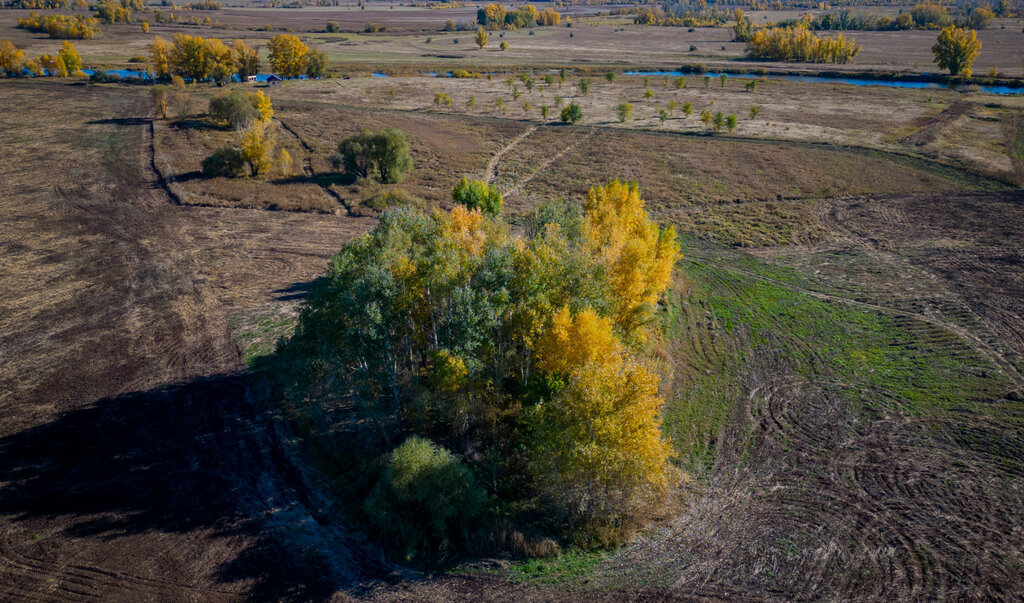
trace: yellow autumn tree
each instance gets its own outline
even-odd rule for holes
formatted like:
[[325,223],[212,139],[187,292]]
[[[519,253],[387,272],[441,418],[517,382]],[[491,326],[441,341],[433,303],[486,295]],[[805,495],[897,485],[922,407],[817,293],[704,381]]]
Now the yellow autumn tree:
[[158,36],[156,36],[149,46],[153,71],[157,78],[166,78],[171,76],[171,68],[170,59],[171,45]]
[[236,69],[239,75],[244,81],[247,76],[258,74],[260,64],[258,52],[256,48],[248,47],[242,39],[235,39],[232,47]]
[[62,42],[62,47],[58,54],[65,66],[68,73],[72,75],[82,75],[81,69],[83,63],[73,43],[66,40]]
[[971,77],[972,72],[972,66],[982,47],[981,41],[977,39],[977,33],[972,29],[958,28],[954,24],[942,29],[932,50],[935,57],[934,61],[940,68],[948,70],[951,76]]
[[24,52],[16,47],[10,40],[0,40],[0,71],[9,76],[18,75],[20,71],[24,57]]
[[46,70],[49,75],[55,77],[67,77],[69,74],[68,69],[62,57],[46,54],[40,56],[38,62],[41,67]]
[[533,407],[525,422],[531,427],[527,438],[531,470],[542,495],[549,498],[569,516],[590,523],[606,524],[616,522],[659,499],[668,488],[673,469],[669,462],[671,448],[662,435],[659,413],[664,401],[658,396],[658,378],[632,358],[617,339],[611,319],[600,317],[593,309],[585,309],[573,315],[565,305],[554,314],[549,330],[541,337],[536,352],[538,368],[553,374],[555,395]]
[[250,168],[250,175],[255,176],[265,173],[272,166],[271,158],[276,139],[275,132],[273,125],[259,120],[255,120],[245,127],[239,130],[239,149],[242,158]]
[[259,112],[260,118],[263,122],[269,122],[272,118],[274,114],[270,98],[266,96],[262,90],[255,93],[247,93],[247,98],[254,108]]
[[584,235],[592,251],[607,268],[609,286],[614,299],[613,322],[629,339],[644,340],[641,328],[649,316],[659,296],[668,287],[673,266],[680,256],[674,228],[670,226],[662,231],[648,217],[636,183],[625,184],[615,180],[606,185],[592,188],[588,193],[584,207],[585,212]]
[[284,77],[298,77],[306,72],[308,64],[308,47],[296,36],[285,34],[280,34],[272,37],[268,45],[270,53],[269,58],[274,72]]

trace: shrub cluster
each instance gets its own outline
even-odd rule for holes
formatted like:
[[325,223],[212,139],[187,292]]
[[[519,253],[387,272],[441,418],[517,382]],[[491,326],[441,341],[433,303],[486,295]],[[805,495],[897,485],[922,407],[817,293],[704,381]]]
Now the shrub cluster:
[[[280,344],[263,373],[336,472],[348,500],[366,501],[359,506],[379,537],[400,556],[442,560],[463,549],[516,548],[554,536],[592,544],[612,544],[641,512],[662,499],[672,478],[669,447],[660,430],[658,384],[645,359],[653,309],[669,282],[679,250],[672,229],[661,230],[648,219],[637,186],[615,182],[591,190],[583,207],[567,203],[545,204],[529,218],[529,236],[514,235],[502,218],[457,204],[451,211],[428,214],[407,207],[384,213],[376,230],[346,245],[330,262],[329,273],[312,290],[293,336]],[[551,542],[532,550],[556,550]]]

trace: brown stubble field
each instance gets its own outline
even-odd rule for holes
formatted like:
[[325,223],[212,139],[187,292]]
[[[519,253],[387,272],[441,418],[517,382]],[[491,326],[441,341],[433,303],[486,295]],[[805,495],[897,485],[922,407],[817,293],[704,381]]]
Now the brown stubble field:
[[[304,564],[296,567],[267,530],[289,531],[312,518],[296,493],[295,469],[282,456],[266,457],[259,450],[280,450],[274,426],[248,396],[231,324],[234,313],[294,297],[289,291],[319,275],[328,255],[367,224],[314,214],[255,213],[174,206],[151,168],[148,107],[140,91],[49,82],[3,82],[0,103],[2,148],[15,149],[0,187],[4,207],[0,376],[3,523],[0,529],[0,583],[7,597],[67,599],[101,595],[127,598],[232,597],[264,591],[270,596],[313,591],[325,583]],[[65,111],[50,110],[60,98],[75,98]],[[334,555],[336,573],[350,572],[341,555]]]
[[[590,95],[576,94],[577,71],[565,85],[512,98],[505,73],[490,80],[405,77],[290,82],[271,90],[280,139],[296,158],[293,176],[239,182],[200,176],[199,160],[235,134],[200,120],[153,120],[146,87],[50,81],[0,81],[0,149],[13,149],[0,184],[2,264],[0,268],[0,588],[7,598],[349,598],[401,599],[844,598],[1020,597],[1023,424],[1019,398],[1024,391],[1024,261],[1014,226],[1022,223],[1020,98],[969,93],[765,82],[748,94],[737,75],[724,88],[690,77],[683,91],[651,78],[652,100],[643,99],[643,78],[622,76],[608,84],[595,69]],[[501,188],[513,223],[548,197],[581,198],[589,186],[614,177],[640,180],[652,215],[682,231],[686,256],[665,309],[666,429],[679,445],[711,448],[678,490],[673,507],[625,549],[603,555],[586,572],[531,576],[510,560],[488,560],[438,575],[421,575],[389,564],[332,510],[315,470],[251,387],[244,366],[289,329],[306,290],[339,245],[375,225],[377,187],[352,184],[331,170],[328,159],[339,140],[364,126],[396,126],[408,134],[416,166],[397,187],[423,199],[420,205],[448,207],[450,186],[463,175],[491,180]],[[670,99],[741,115],[734,134],[706,135],[696,116],[675,114],[663,125],[653,117]],[[557,93],[584,105],[585,121],[575,128],[542,121],[538,109]],[[694,398],[711,402],[705,418],[713,428],[689,434],[676,419]],[[378,60],[374,43],[400,55],[410,40],[353,38],[355,60]],[[634,103],[634,120],[619,125],[612,109],[622,100]],[[94,47],[110,57],[128,56],[110,36]],[[839,345],[862,337],[877,343],[850,351]],[[439,91],[453,95],[453,109],[433,105]],[[649,28],[644,35],[685,34],[685,30]],[[751,103],[763,107],[756,121],[744,115]],[[519,32],[525,47],[544,38]],[[217,89],[193,90],[203,101]]]

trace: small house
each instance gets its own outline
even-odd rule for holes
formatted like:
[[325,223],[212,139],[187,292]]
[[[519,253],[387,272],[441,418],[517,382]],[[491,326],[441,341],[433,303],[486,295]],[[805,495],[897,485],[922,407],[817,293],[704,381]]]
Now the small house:
[[268,86],[275,86],[280,84],[284,80],[278,76],[273,74],[268,77],[266,81]]

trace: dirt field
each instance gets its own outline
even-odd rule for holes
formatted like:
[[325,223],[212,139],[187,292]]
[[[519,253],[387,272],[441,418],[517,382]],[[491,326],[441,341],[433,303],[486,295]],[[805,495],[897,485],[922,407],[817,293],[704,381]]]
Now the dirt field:
[[[688,475],[671,510],[631,545],[619,551],[535,562],[481,559],[441,575],[423,575],[392,565],[334,510],[318,476],[282,424],[251,389],[244,363],[286,330],[303,295],[337,247],[375,223],[345,186],[336,187],[335,213],[267,211],[267,200],[329,194],[318,182],[258,182],[235,208],[178,204],[177,195],[200,192],[195,162],[222,133],[153,122],[145,88],[52,81],[0,81],[0,148],[13,149],[0,182],[0,246],[0,593],[8,599],[349,598],[399,599],[846,598],[1016,598],[1022,596],[1024,430],[1024,258],[1015,232],[1024,219],[1024,196],[1005,182],[954,169],[957,151],[1009,156],[1018,132],[1001,129],[1016,106],[961,97],[906,93],[907,112],[879,125],[855,110],[834,128],[875,132],[894,152],[916,147],[915,156],[799,140],[770,141],[629,130],[606,122],[559,128],[482,110],[467,116],[428,109],[431,78],[395,78],[395,82],[364,79],[288,85],[272,96],[286,137],[316,176],[336,141],[364,124],[400,126],[409,136],[417,164],[404,185],[433,205],[445,205],[451,183],[463,174],[492,179],[505,191],[513,217],[549,195],[579,195],[590,182],[618,176],[642,180],[654,214],[687,232],[679,280],[662,313],[666,331],[665,425]],[[789,124],[822,122],[827,107],[809,87],[780,87],[768,99]],[[592,115],[637,79],[593,91]],[[896,102],[895,92],[865,94],[868,108]],[[376,98],[397,82],[397,101],[360,102],[359,95]]]

